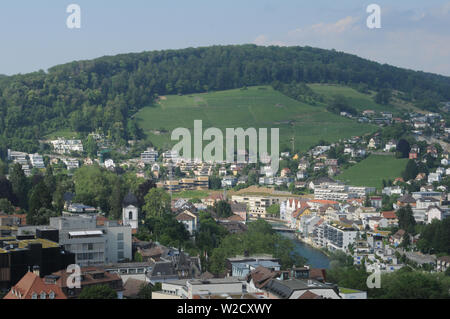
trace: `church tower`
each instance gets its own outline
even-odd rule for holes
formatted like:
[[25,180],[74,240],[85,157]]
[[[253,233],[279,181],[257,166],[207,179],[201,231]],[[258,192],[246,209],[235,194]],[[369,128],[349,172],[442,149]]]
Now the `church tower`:
[[125,197],[123,201],[123,212],[122,210],[123,225],[129,225],[131,226],[133,231],[137,231],[139,222],[138,221],[138,201],[136,197],[130,192]]

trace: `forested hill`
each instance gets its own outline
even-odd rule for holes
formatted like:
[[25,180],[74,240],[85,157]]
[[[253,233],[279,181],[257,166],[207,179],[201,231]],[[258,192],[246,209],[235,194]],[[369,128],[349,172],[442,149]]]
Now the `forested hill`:
[[280,82],[338,83],[377,91],[387,88],[404,92],[403,97],[411,101],[429,101],[450,100],[450,77],[408,70],[369,61],[350,54],[307,47],[261,47],[253,45],[235,46],[218,46],[127,54],[70,63],[53,67],[46,73],[42,71],[23,75],[12,76],[0,79],[0,144],[26,151],[35,151],[37,139],[54,130],[66,128],[79,132],[89,132],[99,128],[112,135],[115,140],[122,141],[134,137],[136,124],[128,118],[141,107],[151,104],[156,95],[193,93],[214,90],[221,90]]

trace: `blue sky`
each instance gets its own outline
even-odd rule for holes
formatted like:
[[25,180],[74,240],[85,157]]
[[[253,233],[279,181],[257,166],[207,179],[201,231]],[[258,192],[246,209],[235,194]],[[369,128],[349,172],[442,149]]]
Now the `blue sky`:
[[[261,45],[306,45],[343,51],[383,63],[450,76],[450,0],[373,0],[369,1],[349,0],[315,0],[311,1],[293,0],[229,0],[225,1],[209,0],[69,0],[0,0],[0,74],[28,73],[71,61],[121,53],[203,46],[218,44],[234,44],[253,43]],[[371,30],[366,27],[366,8],[371,2],[381,6],[382,29]],[[81,6],[81,29],[75,30],[66,28],[66,8],[71,2]]]

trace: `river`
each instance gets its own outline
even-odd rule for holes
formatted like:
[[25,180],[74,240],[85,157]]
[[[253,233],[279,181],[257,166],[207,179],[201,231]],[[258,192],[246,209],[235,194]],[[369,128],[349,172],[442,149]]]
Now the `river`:
[[299,253],[299,254],[307,259],[307,264],[314,268],[323,268],[328,269],[329,267],[330,261],[329,257],[319,250],[296,239],[294,234],[292,233],[280,232],[280,234],[293,240],[295,247],[295,251]]

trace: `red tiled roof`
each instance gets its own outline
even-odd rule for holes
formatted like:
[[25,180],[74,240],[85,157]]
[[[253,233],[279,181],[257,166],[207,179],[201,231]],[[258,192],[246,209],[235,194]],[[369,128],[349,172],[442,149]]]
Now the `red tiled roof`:
[[393,211],[384,211],[386,212],[382,212],[382,216],[387,219],[396,219],[397,217],[395,212]]
[[[54,299],[67,299],[59,286],[55,284],[47,284],[44,279],[40,278],[39,276],[32,272],[28,272],[8,293],[3,299],[32,299],[32,295],[35,293],[40,300],[40,295],[43,291],[46,295],[47,299],[49,295],[52,291],[55,295]],[[20,297],[15,294],[19,294],[20,292]]]
[[299,299],[323,299],[323,297],[316,294],[308,290],[309,291],[307,291],[298,298]]

